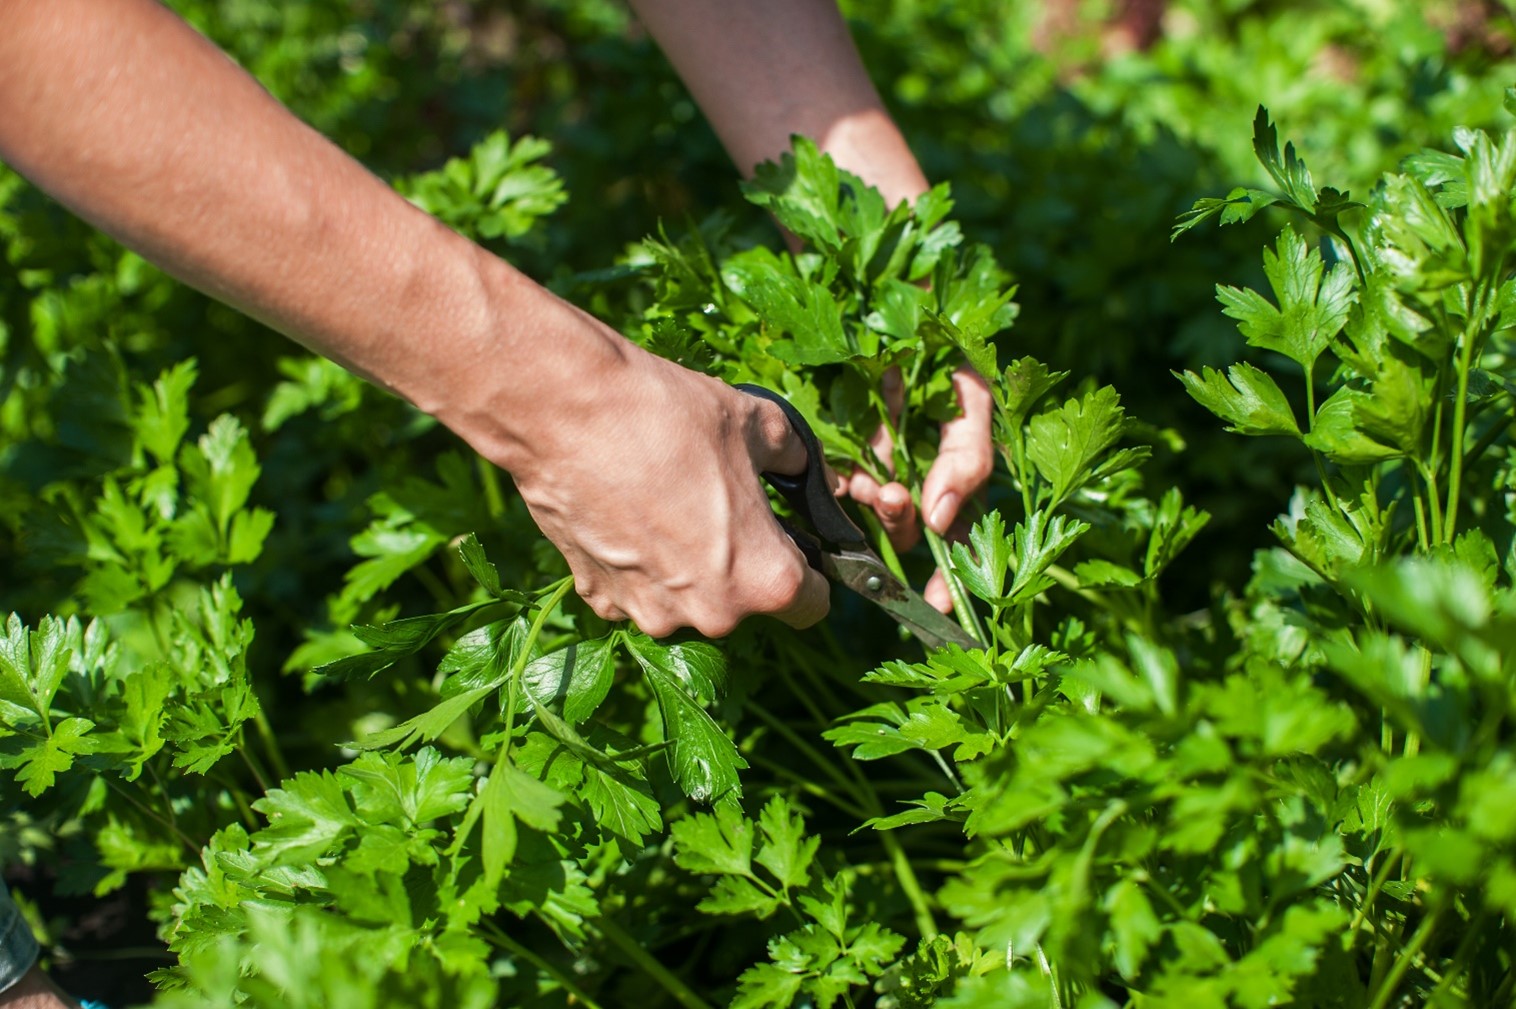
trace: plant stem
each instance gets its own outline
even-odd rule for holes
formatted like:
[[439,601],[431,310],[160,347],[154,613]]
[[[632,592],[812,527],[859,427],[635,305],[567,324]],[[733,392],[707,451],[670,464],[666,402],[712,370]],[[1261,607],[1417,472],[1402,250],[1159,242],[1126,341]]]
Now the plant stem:
[[1450,968],[1438,982],[1428,1001],[1429,1006],[1441,1004],[1439,998],[1466,970],[1465,960],[1474,943],[1483,937],[1482,927],[1488,918],[1488,911],[1481,911],[1468,923],[1464,936],[1456,950]]
[[943,573],[953,604],[955,614],[961,626],[982,644],[987,643],[988,637],[982,624],[957,576],[952,572],[949,552],[943,539],[930,529],[923,526],[923,532],[939,569]]
[[849,815],[861,820],[866,820],[871,816],[862,806],[839,795],[835,791],[808,779],[803,775],[777,761],[771,760],[755,752],[750,752],[745,755],[750,761],[789,781],[793,786],[801,791],[821,799]]
[[857,791],[855,782],[851,781],[830,761],[824,759],[818,751],[808,743],[786,723],[769,712],[759,704],[750,699],[746,702],[745,707],[809,759],[815,766],[829,776],[856,799],[866,808],[870,806]]
[[505,515],[505,505],[498,472],[494,465],[482,456],[476,456],[476,465],[483,488],[488,514],[493,519],[503,519]]
[[1350,939],[1354,936],[1367,918],[1373,903],[1401,859],[1398,852],[1391,852],[1372,879],[1363,899],[1350,922],[1348,930]]
[[497,762],[503,762],[508,758],[513,741],[517,694],[522,673],[530,658],[533,648],[541,633],[544,623],[573,585],[573,577],[565,577],[559,581],[542,603],[514,660],[508,677],[505,733]]
[[1424,492],[1416,485],[1416,476],[1409,476],[1409,482],[1412,488],[1414,513],[1417,532],[1418,544],[1423,553],[1430,551],[1430,543],[1426,517],[1426,502]]
[[909,582],[897,553],[877,515],[872,508],[859,508],[859,512],[862,516],[875,545],[876,551],[891,573],[903,583]]
[[[1316,412],[1314,384],[1314,370],[1315,360],[1313,359],[1305,369],[1308,429],[1308,434],[1313,432]],[[1311,452],[1322,488],[1329,502],[1335,510],[1340,508],[1330,485],[1320,453],[1313,447]]]
[[281,747],[264,710],[261,701],[255,708],[253,720],[260,740],[276,775],[280,781],[290,777],[290,771],[282,753]]
[[639,944],[610,918],[605,917],[596,921],[595,926],[605,938],[621,951],[632,963],[661,985],[684,1009],[713,1009],[710,1005]]
[[1477,323],[1472,320],[1465,330],[1460,350],[1457,379],[1458,387],[1455,399],[1451,449],[1449,461],[1449,486],[1448,503],[1445,515],[1443,542],[1451,543],[1455,536],[1464,462],[1464,452],[1469,374],[1471,370],[1474,344],[1479,334]]
[[101,776],[107,786],[146,815],[171,831],[181,842],[189,853],[191,863],[199,857],[201,846],[188,837],[176,824],[166,819],[160,814],[134,797],[130,793],[109,777]]
[[566,993],[589,1009],[601,1009],[600,1005],[577,985],[565,972],[511,937],[492,921],[483,921],[480,927],[487,938],[506,951],[527,961],[556,980]]
[[1410,941],[1393,964],[1377,990],[1369,1009],[1385,1009],[1408,968],[1428,942],[1443,911],[1439,906],[1425,917]]

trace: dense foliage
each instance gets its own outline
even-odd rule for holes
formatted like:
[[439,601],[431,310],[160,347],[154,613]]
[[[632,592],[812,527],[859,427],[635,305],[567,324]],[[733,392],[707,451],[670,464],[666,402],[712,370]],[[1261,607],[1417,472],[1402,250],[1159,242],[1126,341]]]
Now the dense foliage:
[[[956,615],[985,647],[927,652],[854,599],[810,633],[754,621],[723,642],[653,639],[590,613],[502,475],[425,417],[176,285],[0,170],[0,612],[16,611],[0,631],[0,854],[54,965],[85,993],[146,1000],[147,988],[101,990],[91,900],[156,929],[162,946],[125,951],[165,1005],[853,1007],[1507,1005],[1516,997],[1516,484],[1511,451],[1516,283],[1516,109],[1498,27],[1456,53],[1433,5],[1173,3],[1147,51],[1103,54],[1098,27],[1049,33],[999,4],[853,3],[861,47],[938,187],[914,206],[892,208],[804,141],[741,188],[662,61],[616,7],[586,0],[532,6],[183,2],[177,6],[301,113],[450,225],[500,251],[651,349],[711,374],[780,389],[809,417],[835,465],[877,468],[866,441],[882,423],[894,427],[897,473],[918,487],[961,360],[992,380],[1001,465],[969,538],[886,559],[919,586],[935,562],[951,569]],[[878,382],[892,364],[908,377],[905,409],[887,410]],[[770,217],[805,243],[782,253]]]

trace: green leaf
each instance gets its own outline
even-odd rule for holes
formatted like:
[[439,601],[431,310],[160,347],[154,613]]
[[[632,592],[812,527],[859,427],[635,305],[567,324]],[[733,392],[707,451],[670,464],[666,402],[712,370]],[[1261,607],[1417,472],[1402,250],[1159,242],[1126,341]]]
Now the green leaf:
[[618,765],[614,772],[594,763],[587,763],[579,796],[587,805],[597,828],[620,842],[624,856],[630,861],[646,838],[662,827],[661,807],[638,765]]
[[1125,414],[1116,391],[1110,387],[1101,387],[1077,399],[1067,401],[1061,408],[1034,416],[1031,420],[1027,441],[1027,456],[1050,486],[1051,496],[1049,508],[1055,507],[1091,478],[1091,471],[1100,456],[1113,446],[1126,430]]
[[1004,585],[1011,558],[1013,544],[1011,538],[1006,536],[1003,521],[998,511],[991,511],[974,524],[970,532],[970,542],[968,547],[961,543],[954,544],[952,550],[952,571],[967,588],[980,598],[989,601],[999,600],[1004,594]]
[[1166,491],[1159,504],[1145,555],[1144,572],[1147,579],[1155,578],[1164,571],[1175,558],[1209,522],[1210,515],[1184,503],[1180,490],[1176,487]]
[[662,715],[665,736],[671,743],[671,770],[684,793],[699,802],[712,802],[728,795],[741,795],[738,771],[749,766],[730,739],[704,709],[724,692],[725,666],[720,651],[703,641],[664,645],[640,634],[626,635],[627,645],[647,676]]
[[316,675],[338,679],[361,676],[372,676],[420,650],[431,641],[491,607],[506,603],[518,607],[530,604],[530,598],[520,593],[503,592],[500,598],[471,603],[442,613],[413,616],[376,625],[353,625],[352,632],[358,639],[376,650],[344,657],[318,666],[313,671]]
[[488,559],[476,535],[471,532],[460,541],[458,549],[460,556],[470,574],[488,594],[498,598],[502,596],[501,585],[498,570]]
[[928,792],[922,799],[904,800],[905,805],[915,807],[886,817],[873,817],[863,823],[859,829],[870,828],[877,830],[888,830],[911,824],[940,821],[945,819],[954,818],[954,810],[957,805],[957,801],[937,792]]
[[727,281],[733,293],[749,305],[763,323],[765,332],[776,340],[770,351],[780,359],[795,365],[814,366],[842,362],[859,356],[860,349],[855,336],[844,326],[842,306],[824,285],[813,279],[801,277],[771,254],[760,256],[756,254],[728,265]]
[[1226,374],[1208,367],[1198,376],[1192,372],[1176,373],[1192,397],[1213,413],[1228,423],[1227,431],[1256,436],[1273,434],[1299,436],[1300,432],[1291,408],[1283,393],[1269,375],[1246,363],[1231,366]]
[[599,707],[609,692],[614,677],[615,635],[610,635],[592,641],[578,642],[535,659],[528,664],[523,673],[523,686],[539,703],[560,709],[565,719],[572,724],[582,723]]
[[151,387],[137,382],[138,404],[131,419],[137,440],[162,465],[170,465],[189,426],[189,393],[197,377],[197,364],[192,358],[184,360],[162,372]]
[[738,876],[722,876],[717,880],[710,893],[697,905],[697,909],[704,914],[749,915],[762,919],[771,916],[782,904],[779,898],[761,889],[757,883],[750,879]]
[[64,621],[49,616],[42,619],[35,632],[29,630],[15,613],[8,616],[4,634],[0,638],[0,699],[46,718],[57,690],[69,668],[70,654]]
[[1324,272],[1320,251],[1309,247],[1293,229],[1286,226],[1275,248],[1264,251],[1264,270],[1279,304],[1277,308],[1254,290],[1218,285],[1217,296],[1228,316],[1238,321],[1240,331],[1250,345],[1280,353],[1298,363],[1310,375],[1315,362],[1346,322],[1356,297],[1352,268],[1340,262]]
[[245,429],[235,417],[224,413],[212,421],[208,430],[193,446],[185,448],[180,457],[180,467],[186,481],[186,491],[190,499],[205,504],[219,534],[226,535],[235,512],[243,507],[261,471]]
[[746,969],[738,978],[738,993],[731,1003],[729,1009],[790,1009],[800,992],[803,983],[800,975],[792,973],[773,963],[760,963]]
[[778,162],[765,162],[755,167],[752,179],[741,186],[748,201],[768,210],[783,227],[824,251],[840,250],[841,235],[838,225],[844,175],[828,155],[822,153],[812,140],[797,135],[792,140],[792,151],[782,154]]
[[275,864],[299,865],[310,862],[332,850],[348,831],[358,831],[363,825],[351,806],[338,778],[330,772],[299,772],[253,803],[253,808],[268,817],[269,825],[252,836],[254,849]]
[[[1347,386],[1343,386],[1318,407],[1312,429],[1304,438],[1305,443],[1334,461],[1344,465],[1368,465],[1400,457],[1405,450],[1372,438],[1361,426],[1360,415],[1373,417],[1374,405],[1371,398],[1365,393]],[[1370,427],[1376,423],[1370,418]]]
[[1213,218],[1218,218],[1222,226],[1249,221],[1260,210],[1280,202],[1277,196],[1260,190],[1236,186],[1224,199],[1208,198],[1198,199],[1189,210],[1178,217],[1169,237],[1173,241],[1186,232]]
[[1307,214],[1315,214],[1317,197],[1309,171],[1296,154],[1292,143],[1286,143],[1281,156],[1277,132],[1269,117],[1267,109],[1260,105],[1255,116],[1253,146],[1256,157],[1274,180],[1284,191],[1287,198]]
[[498,689],[504,681],[503,675],[498,680],[447,698],[428,710],[388,729],[368,735],[362,739],[344,744],[358,750],[404,749],[417,742],[434,740],[441,735],[473,706]]
[[524,135],[513,142],[504,131],[496,131],[474,146],[466,158],[450,159],[442,169],[401,181],[397,188],[418,206],[474,240],[501,238],[514,243],[527,236],[539,219],[550,214],[568,199],[561,180],[550,168],[537,163],[552,150],[546,140]]
[[1069,371],[1050,372],[1044,364],[1030,357],[1023,357],[1005,368],[999,381],[992,383],[1003,429],[1008,432],[1019,430],[1024,420],[1047,393],[1068,377]]
[[516,821],[550,835],[558,829],[564,795],[506,761],[493,768],[458,831],[455,847],[467,836],[475,820],[481,820],[481,854],[486,884],[492,888],[498,885],[516,855],[519,837]]
[[418,826],[463,809],[469,804],[474,784],[473,761],[463,757],[443,758],[435,748],[422,747],[411,758],[395,753],[363,753],[352,763],[338,770],[340,777],[356,782],[352,789],[359,811],[372,822],[404,822]]
[[96,724],[86,718],[70,717],[54,726],[52,732],[40,741],[23,747],[17,755],[0,758],[6,766],[18,767],[16,778],[30,796],[37,797],[55,784],[56,775],[69,770],[77,757],[95,751],[96,740],[89,734]]
[[674,861],[689,872],[723,875],[752,876],[752,851],[755,832],[753,822],[742,815],[739,809],[727,804],[716,806],[714,813],[695,813],[671,824],[670,832],[674,845]]
[[1017,605],[1028,602],[1057,583],[1044,572],[1072,545],[1075,540],[1089,530],[1089,524],[1060,515],[1048,519],[1048,512],[1039,510],[1017,525],[1012,537],[1015,570],[1010,587],[1005,597],[989,601],[996,606]]
[[805,821],[781,796],[775,796],[764,806],[758,822],[763,836],[763,845],[754,861],[771,872],[785,891],[805,887],[810,881],[809,869],[820,843],[819,836],[805,837]]

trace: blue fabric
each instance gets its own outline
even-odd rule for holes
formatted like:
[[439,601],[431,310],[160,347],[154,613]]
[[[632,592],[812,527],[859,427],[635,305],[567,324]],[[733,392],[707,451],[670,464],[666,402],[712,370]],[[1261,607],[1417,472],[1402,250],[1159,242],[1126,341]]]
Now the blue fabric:
[[38,954],[38,946],[27,925],[10,897],[5,885],[0,882],[0,992],[10,988],[24,976],[34,963]]

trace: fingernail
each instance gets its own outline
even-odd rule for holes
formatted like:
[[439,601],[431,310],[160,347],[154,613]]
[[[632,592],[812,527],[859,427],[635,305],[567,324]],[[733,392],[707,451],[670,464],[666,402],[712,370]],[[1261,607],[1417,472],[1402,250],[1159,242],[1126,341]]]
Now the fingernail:
[[899,518],[904,514],[905,508],[905,503],[892,498],[888,499],[881,497],[880,504],[880,512],[882,517],[893,520]]
[[947,492],[941,496],[928,517],[928,523],[932,529],[940,535],[945,534],[955,516],[959,501],[959,496],[953,492]]

